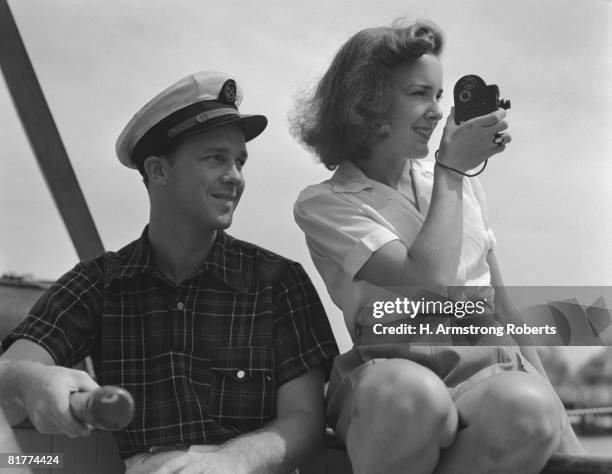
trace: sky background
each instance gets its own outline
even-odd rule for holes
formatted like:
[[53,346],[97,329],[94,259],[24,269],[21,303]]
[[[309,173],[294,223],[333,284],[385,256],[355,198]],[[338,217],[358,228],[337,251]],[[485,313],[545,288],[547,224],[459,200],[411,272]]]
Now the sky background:
[[[198,70],[215,69],[236,73],[245,92],[241,112],[265,114],[270,119],[267,132],[249,144],[250,161],[245,169],[247,186],[229,233],[302,262],[319,290],[343,349],[349,344],[338,309],[333,306],[308,255],[302,233],[293,221],[292,206],[301,188],[325,179],[331,174],[291,137],[287,118],[297,97],[312,88],[342,43],[361,28],[390,24],[395,18],[431,18],[446,32],[446,46],[443,55],[445,97],[441,105],[446,114],[452,104],[452,86],[462,75],[475,73],[500,87],[502,97],[512,101],[509,119],[513,140],[506,152],[493,158],[481,179],[489,201],[490,221],[498,238],[497,256],[507,285],[612,286],[612,143],[610,138],[612,101],[612,40],[610,34],[612,3],[608,0],[475,0],[283,1],[116,0],[103,2],[90,0],[11,0],[10,5],[105,247],[114,250],[137,238],[148,219],[148,199],[138,173],[120,165],[114,154],[115,139],[132,115],[154,95],[183,76]],[[24,134],[4,82],[0,80],[0,273],[30,274],[41,279],[55,279],[77,262],[77,257]],[[443,124],[432,137],[430,150],[436,150]]]

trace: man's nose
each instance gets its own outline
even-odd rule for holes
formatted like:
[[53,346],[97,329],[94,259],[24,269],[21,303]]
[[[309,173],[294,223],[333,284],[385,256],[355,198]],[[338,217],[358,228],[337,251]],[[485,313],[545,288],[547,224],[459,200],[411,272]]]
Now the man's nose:
[[243,183],[243,175],[241,170],[237,167],[235,163],[229,165],[222,177],[223,181],[226,182],[232,183],[236,185]]

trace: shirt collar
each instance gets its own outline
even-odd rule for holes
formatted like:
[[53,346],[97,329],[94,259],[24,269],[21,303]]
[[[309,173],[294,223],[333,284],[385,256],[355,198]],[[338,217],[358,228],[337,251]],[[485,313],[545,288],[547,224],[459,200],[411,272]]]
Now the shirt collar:
[[338,167],[331,178],[328,180],[335,192],[346,192],[355,193],[367,189],[372,189],[373,187],[371,180],[351,161],[343,161]]
[[[374,188],[377,183],[374,182],[363,173],[360,168],[351,161],[343,161],[338,167],[331,178],[328,181],[335,192],[345,192],[356,193],[363,190]],[[433,175],[433,170],[431,165],[423,160],[407,160],[401,179],[410,184],[410,172],[411,166],[418,173],[428,175]]]
[[[197,273],[206,271],[235,290],[246,293],[251,283],[253,271],[247,271],[247,267],[252,267],[249,260],[235,244],[235,239],[219,229],[212,248],[208,256]],[[139,238],[131,245],[125,248],[126,252],[118,251],[119,260],[116,264],[111,274],[111,279],[126,279],[146,273],[159,273],[153,262],[148,235],[148,224]]]
[[215,277],[234,289],[243,293],[246,293],[251,285],[254,273],[253,269],[254,264],[248,256],[244,254],[236,243],[236,239],[230,236],[220,229],[217,233],[217,237],[209,255],[204,264],[203,270],[207,271]]
[[143,231],[140,238],[131,244],[118,251],[116,255],[117,259],[110,275],[110,279],[121,278],[130,278],[136,275],[155,270],[152,259],[148,237],[148,224]]

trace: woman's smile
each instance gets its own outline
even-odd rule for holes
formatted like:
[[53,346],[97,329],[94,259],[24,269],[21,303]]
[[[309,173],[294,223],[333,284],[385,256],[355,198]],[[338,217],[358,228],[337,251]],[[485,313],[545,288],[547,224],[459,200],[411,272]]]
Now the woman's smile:
[[413,126],[412,129],[415,133],[422,137],[426,140],[429,140],[433,132],[433,127]]

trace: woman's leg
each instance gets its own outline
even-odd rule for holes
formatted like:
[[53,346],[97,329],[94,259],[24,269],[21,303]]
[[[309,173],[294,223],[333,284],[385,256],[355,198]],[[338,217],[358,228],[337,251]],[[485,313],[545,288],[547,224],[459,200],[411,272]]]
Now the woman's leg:
[[455,474],[466,473],[474,474],[486,472],[527,474],[540,472],[547,460],[560,444],[562,432],[565,428],[565,415],[561,403],[549,384],[537,375],[517,371],[499,374],[486,379],[464,392],[455,402],[461,418],[466,427],[459,432],[455,441],[449,448],[443,451],[435,472],[439,474],[451,473]]
[[458,422],[457,413],[447,389],[443,383],[433,372],[413,362],[401,359],[378,359],[370,362],[370,368],[362,371],[354,386],[345,416],[349,417],[345,434],[347,449],[355,474],[431,473],[438,461],[440,449],[450,445],[454,439]]
[[580,455],[586,454],[586,451],[580,442],[571,425],[567,419],[565,428],[562,432],[561,437],[561,441],[555,452],[558,453]]

